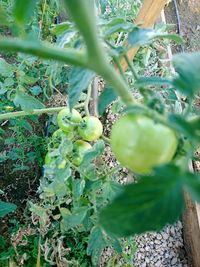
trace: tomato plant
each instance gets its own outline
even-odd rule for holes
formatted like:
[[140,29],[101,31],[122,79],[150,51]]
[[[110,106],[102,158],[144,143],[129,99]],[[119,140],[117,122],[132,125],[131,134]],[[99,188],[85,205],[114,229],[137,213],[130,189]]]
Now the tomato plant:
[[[181,215],[184,204],[183,189],[189,192],[194,200],[200,202],[199,187],[199,175],[191,172],[188,166],[193,158],[200,139],[199,128],[200,123],[199,114],[192,105],[200,87],[199,74],[200,53],[189,54],[184,53],[174,57],[173,62],[176,71],[176,75],[145,77],[146,70],[138,69],[142,60],[136,63],[128,58],[127,47],[147,46],[158,38],[172,39],[178,43],[183,42],[179,36],[163,32],[159,29],[147,29],[138,27],[123,18],[105,18],[98,25],[95,16],[94,3],[103,1],[86,0],[63,0],[64,5],[71,20],[52,25],[53,44],[39,40],[34,41],[29,38],[27,26],[32,25],[30,16],[35,0],[30,0],[31,4],[23,5],[21,0],[15,0],[14,17],[6,21],[6,26],[14,29],[19,38],[7,37],[0,38],[0,52],[21,52],[24,62],[13,66],[1,58],[0,62],[1,72],[0,89],[6,104],[2,106],[3,113],[0,118],[5,121],[15,117],[55,113],[59,112],[57,118],[59,129],[52,136],[53,147],[50,147],[45,159],[46,167],[39,188],[41,202],[31,205],[30,211],[38,221],[38,230],[48,229],[47,242],[51,248],[51,240],[60,242],[54,243],[54,249],[60,248],[68,233],[86,233],[88,242],[87,252],[92,258],[93,265],[98,267],[101,251],[110,245],[120,252],[120,241],[116,236],[127,236],[154,230],[159,230],[167,223],[174,223]],[[104,143],[99,139],[104,131],[99,118],[90,115],[90,100],[98,102],[99,113],[103,114],[108,105],[112,104],[112,110],[126,113],[113,126],[110,140],[112,149],[121,165],[140,175],[136,183],[124,186],[116,182],[117,173],[113,169],[107,170],[105,162],[98,164],[96,160],[101,156],[104,150]],[[45,107],[45,100],[49,97],[46,91],[50,86],[52,93],[59,91],[67,92],[65,107]],[[34,75],[27,75],[27,68],[42,64],[34,58],[38,56],[46,61],[56,60],[61,64],[54,64],[45,66],[42,84],[35,76],[40,77],[38,68],[34,68]],[[95,91],[94,80],[96,74],[105,80],[105,89]],[[44,4],[38,37],[44,23],[46,3]],[[125,74],[120,62],[123,58],[130,71]],[[61,251],[52,251],[53,265],[57,264],[55,257]],[[4,112],[9,110],[3,106],[16,107],[16,112]],[[31,125],[23,122],[23,126],[32,131]],[[84,118],[76,110],[77,105],[81,108]],[[132,90],[136,90],[140,97],[139,102]],[[56,128],[55,116],[51,116],[52,123]],[[112,66],[111,62],[118,66],[119,72]],[[96,141],[92,146],[84,141]],[[23,53],[31,55],[28,61]],[[65,257],[60,266],[67,262]],[[109,144],[109,138],[102,136]],[[20,11],[16,3],[21,3]],[[16,74],[17,80],[11,80]],[[66,252],[65,244],[62,251]],[[106,11],[106,5],[101,9]],[[123,48],[123,43],[129,44]]]
[[103,130],[103,128],[102,124],[98,118],[93,116],[88,116],[84,117],[82,122],[78,128],[78,132],[81,137],[82,138],[87,141],[94,141],[98,139],[102,134]]
[[150,173],[153,167],[170,162],[175,154],[177,147],[177,138],[173,130],[166,126],[156,122],[149,118],[142,115],[126,114],[119,119],[114,125],[112,129],[111,138],[111,146],[114,153],[116,157],[122,165],[137,173],[141,174]]

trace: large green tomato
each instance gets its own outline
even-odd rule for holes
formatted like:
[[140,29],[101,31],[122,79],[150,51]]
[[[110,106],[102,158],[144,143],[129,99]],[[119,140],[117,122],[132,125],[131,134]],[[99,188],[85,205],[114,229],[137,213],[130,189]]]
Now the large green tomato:
[[74,165],[79,166],[81,163],[83,159],[84,155],[88,150],[92,148],[92,146],[87,142],[80,140],[76,140],[78,141],[74,142],[73,147],[73,153],[72,160],[73,164],[76,164]]
[[88,116],[84,117],[82,122],[78,128],[78,132],[79,134],[84,140],[89,141],[94,141],[98,139],[102,134],[103,130],[103,128],[102,124],[98,118],[93,116]]
[[175,134],[172,129],[160,123],[156,123],[151,119],[145,116],[141,115],[126,114],[119,119],[114,125],[112,129],[111,136],[111,146],[114,153],[118,161],[124,166],[136,173],[141,174],[147,174],[152,171],[153,167],[170,162],[174,155],[176,151],[177,147],[177,139]]
[[[73,123],[80,123],[80,122],[82,119],[81,114],[77,111],[74,109],[73,108],[71,113],[68,108],[64,108],[66,109],[63,109],[58,113],[57,120],[58,125],[61,130],[67,133],[69,133],[73,131],[75,127],[74,128]],[[72,124],[69,123],[71,122]]]

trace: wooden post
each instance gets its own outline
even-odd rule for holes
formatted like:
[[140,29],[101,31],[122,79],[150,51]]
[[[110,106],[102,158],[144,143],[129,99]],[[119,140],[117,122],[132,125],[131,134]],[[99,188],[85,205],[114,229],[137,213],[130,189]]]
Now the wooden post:
[[[161,12],[161,11],[164,7],[169,1],[170,0],[144,0],[143,6],[141,8],[137,17],[135,21],[136,24],[141,24],[143,28],[144,27],[152,27],[155,22],[159,16]],[[135,48],[134,48],[128,51],[127,55],[130,61],[131,60],[132,60],[137,52],[139,48],[139,47]],[[127,64],[125,60],[123,59],[122,58],[121,63],[122,67],[124,71],[127,69]]]
[[200,265],[200,206],[196,202],[192,201],[188,193],[186,191],[185,194],[185,212],[183,218],[183,229],[185,242],[185,246],[189,261],[189,265],[190,264],[194,267],[199,267]]

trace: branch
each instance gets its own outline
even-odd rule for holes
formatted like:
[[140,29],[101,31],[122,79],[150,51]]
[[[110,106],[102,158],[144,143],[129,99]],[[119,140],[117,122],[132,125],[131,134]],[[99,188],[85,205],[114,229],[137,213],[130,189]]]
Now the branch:
[[19,52],[29,54],[35,56],[37,56],[44,59],[50,59],[62,62],[67,64],[84,67],[88,68],[88,62],[86,54],[77,50],[68,48],[69,49],[62,49],[54,47],[49,45],[45,45],[40,42],[33,41],[27,40],[23,40],[12,38],[0,38],[0,51],[9,52]]
[[[34,115],[38,115],[46,113],[56,113],[65,108],[67,107],[65,106],[60,107],[47,108],[41,109],[33,109],[32,111],[28,112],[24,111],[10,112],[2,114],[0,114],[0,121],[3,120],[12,119],[12,118],[28,116]],[[80,108],[84,106],[84,103],[80,103],[75,106],[76,109]]]

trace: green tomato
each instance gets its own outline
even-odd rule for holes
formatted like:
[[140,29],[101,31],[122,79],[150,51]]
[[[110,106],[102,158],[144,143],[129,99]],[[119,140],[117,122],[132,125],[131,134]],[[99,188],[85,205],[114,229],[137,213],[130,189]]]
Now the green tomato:
[[171,161],[176,151],[177,147],[177,139],[175,134],[173,130],[166,126],[160,123],[156,123],[151,119],[145,116],[141,115],[126,114],[119,119],[114,125],[112,129],[111,136],[111,147],[118,161],[124,166],[136,173],[141,174],[146,174],[151,173],[152,169],[156,166],[167,163]]
[[87,116],[83,118],[83,121],[78,128],[78,132],[79,134],[84,140],[89,141],[94,141],[98,139],[102,134],[103,130],[103,128],[102,124],[98,118],[93,116]]
[[82,119],[81,114],[77,111],[74,109],[73,108],[71,113],[68,108],[66,108],[62,110],[58,113],[57,120],[57,122],[60,129],[64,132],[69,133],[73,131],[75,127],[73,124],[74,123],[80,123]]
[[92,148],[92,146],[87,142],[81,140],[77,140],[75,143],[74,141],[73,148],[72,163],[76,165],[77,166],[79,166],[81,163],[83,159],[84,155],[88,150]]
[[50,166],[53,160],[52,157],[51,157],[49,152],[48,151],[45,157],[45,165]]
[[56,130],[52,135],[52,140],[53,146],[54,148],[58,148],[61,143],[63,137],[66,136],[67,138],[71,140],[74,137],[73,132],[67,132],[69,133],[64,132],[60,129]]
[[[50,167],[51,166],[52,166],[53,161],[55,165],[55,163],[56,157],[52,157],[50,156],[50,152],[47,152],[46,156],[45,157],[45,165]],[[57,165],[58,169],[64,169],[66,165],[67,161],[65,159],[63,160]]]

